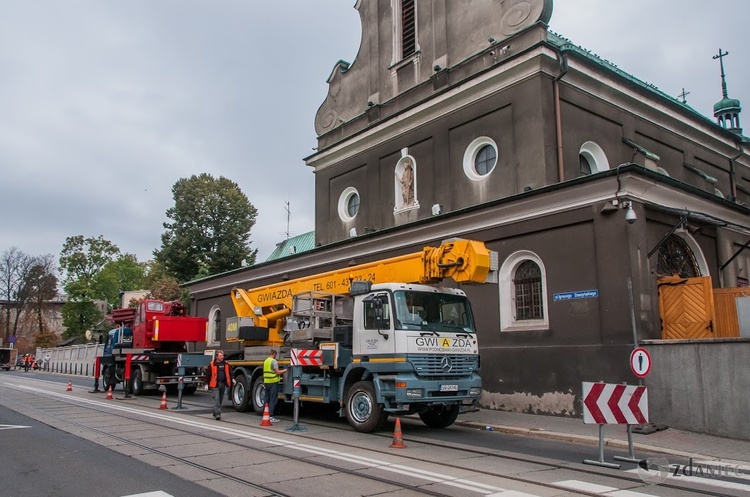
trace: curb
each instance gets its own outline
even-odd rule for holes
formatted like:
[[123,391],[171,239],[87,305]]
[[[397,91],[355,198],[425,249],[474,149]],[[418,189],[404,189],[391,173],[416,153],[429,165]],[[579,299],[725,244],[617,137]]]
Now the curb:
[[[489,426],[494,431],[514,435],[529,436],[554,440],[592,445],[598,445],[599,441],[598,436],[588,436],[542,430],[481,423],[473,421],[457,421],[454,424],[471,428],[484,429]],[[704,455],[644,444],[633,443],[634,451],[639,451],[669,455],[680,457],[707,460],[720,460],[716,457]],[[613,448],[628,450],[628,444],[627,440],[604,438],[604,445]]]

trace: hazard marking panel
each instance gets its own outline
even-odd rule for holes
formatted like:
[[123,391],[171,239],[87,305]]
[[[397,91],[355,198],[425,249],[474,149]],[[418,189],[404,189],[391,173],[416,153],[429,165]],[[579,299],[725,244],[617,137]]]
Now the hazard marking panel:
[[323,364],[323,351],[318,349],[291,349],[291,366],[319,366]]
[[144,361],[149,359],[149,356],[147,355],[132,355],[131,358],[132,361]]
[[608,384],[601,382],[596,383],[590,382],[583,382],[583,394],[584,424],[648,424],[648,409],[647,388],[643,386],[635,386],[620,384]]

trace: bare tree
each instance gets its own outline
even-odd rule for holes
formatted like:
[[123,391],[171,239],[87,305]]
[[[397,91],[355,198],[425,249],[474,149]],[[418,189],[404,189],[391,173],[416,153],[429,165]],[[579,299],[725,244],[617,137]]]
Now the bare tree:
[[[24,296],[21,291],[25,280],[35,261],[34,257],[28,255],[16,247],[12,247],[3,252],[0,256],[0,299],[5,300],[5,326],[4,335],[6,344],[11,335],[15,337],[22,312],[25,305]],[[11,321],[12,311],[16,311]]]
[[19,294],[25,304],[24,312],[33,317],[37,330],[33,334],[35,342],[41,342],[55,341],[54,333],[50,336],[45,317],[49,310],[50,303],[57,296],[57,285],[56,268],[53,255],[48,255],[36,257],[33,264],[24,280]]

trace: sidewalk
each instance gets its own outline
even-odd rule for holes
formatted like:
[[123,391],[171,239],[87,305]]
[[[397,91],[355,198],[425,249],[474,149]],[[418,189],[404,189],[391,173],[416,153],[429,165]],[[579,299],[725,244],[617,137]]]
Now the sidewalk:
[[[461,414],[455,424],[484,429],[488,426],[495,431],[511,434],[539,437],[594,445],[598,444],[598,425],[584,425],[583,419],[518,413],[484,409]],[[719,437],[669,428],[647,435],[633,433],[635,457],[644,452],[664,454],[700,460],[719,460],[731,463],[743,463],[750,468],[750,441]],[[622,425],[605,425],[604,430],[605,446],[623,450],[626,457],[628,448],[626,427]]]

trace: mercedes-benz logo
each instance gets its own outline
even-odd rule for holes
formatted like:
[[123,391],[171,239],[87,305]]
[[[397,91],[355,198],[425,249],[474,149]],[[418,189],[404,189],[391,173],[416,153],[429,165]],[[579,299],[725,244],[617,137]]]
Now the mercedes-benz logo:
[[452,368],[452,362],[450,358],[446,356],[442,359],[441,364],[441,369],[445,372],[450,372]]

